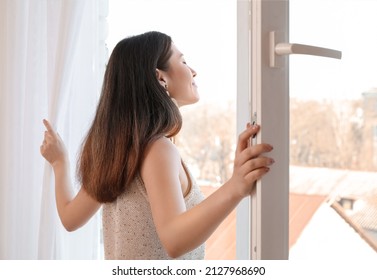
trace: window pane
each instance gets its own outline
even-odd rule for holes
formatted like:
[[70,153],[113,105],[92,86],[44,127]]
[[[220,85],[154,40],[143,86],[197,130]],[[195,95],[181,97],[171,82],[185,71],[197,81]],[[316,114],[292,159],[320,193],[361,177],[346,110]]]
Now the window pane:
[[376,126],[377,122],[377,83],[375,67],[377,60],[377,37],[373,35],[377,26],[375,19],[377,1],[345,1],[341,0],[321,1],[290,0],[290,41],[327,47],[342,50],[343,56],[341,61],[307,56],[290,56],[290,93],[291,97],[290,154],[290,259],[354,259],[377,258],[377,166]]

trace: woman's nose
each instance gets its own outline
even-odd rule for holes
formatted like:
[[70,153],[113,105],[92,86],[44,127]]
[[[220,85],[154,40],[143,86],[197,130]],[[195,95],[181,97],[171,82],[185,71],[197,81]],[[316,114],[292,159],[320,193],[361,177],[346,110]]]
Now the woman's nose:
[[190,69],[192,73],[193,77],[196,77],[197,75],[196,71],[190,67]]

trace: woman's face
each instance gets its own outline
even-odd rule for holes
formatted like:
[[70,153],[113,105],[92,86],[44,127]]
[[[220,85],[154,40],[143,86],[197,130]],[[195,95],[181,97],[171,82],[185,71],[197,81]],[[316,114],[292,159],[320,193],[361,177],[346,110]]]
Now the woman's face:
[[179,106],[181,106],[196,103],[199,99],[199,95],[197,90],[197,86],[195,83],[194,78],[197,74],[193,69],[188,66],[181,52],[177,48],[173,43],[172,45],[172,55],[169,60],[169,69],[163,73],[164,79],[166,83],[168,92],[169,92],[170,96],[176,100]]

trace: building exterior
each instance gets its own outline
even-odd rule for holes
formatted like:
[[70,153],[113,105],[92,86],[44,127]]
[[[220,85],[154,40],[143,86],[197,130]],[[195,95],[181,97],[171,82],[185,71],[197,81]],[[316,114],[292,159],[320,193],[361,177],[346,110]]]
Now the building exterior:
[[[290,166],[290,193],[289,220],[290,234],[289,238],[290,260],[331,259],[343,260],[377,259],[377,172],[355,171],[340,169],[318,168]],[[206,259],[236,259],[236,245],[235,230],[236,216],[234,211],[220,226],[207,242]],[[202,190],[206,195],[210,195],[216,188],[203,185]]]
[[362,94],[363,100],[362,104],[363,116],[363,146],[364,148],[363,153],[365,156],[365,163],[376,168],[377,168],[377,88],[372,88]]

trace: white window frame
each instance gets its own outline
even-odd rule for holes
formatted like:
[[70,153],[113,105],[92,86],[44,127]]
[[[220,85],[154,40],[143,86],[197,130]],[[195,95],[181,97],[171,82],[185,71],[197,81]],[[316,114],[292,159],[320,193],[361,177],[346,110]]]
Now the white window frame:
[[281,40],[288,42],[289,23],[289,1],[237,0],[238,45],[237,116],[237,133],[243,131],[246,123],[250,121],[256,112],[256,122],[261,125],[261,131],[257,137],[256,143],[266,142],[273,145],[274,149],[271,155],[276,161],[269,174],[257,182],[254,194],[249,198],[244,200],[237,209],[237,259],[288,259],[289,218],[289,81],[288,57],[279,57],[278,67],[270,67],[269,35],[272,30],[278,33]]

